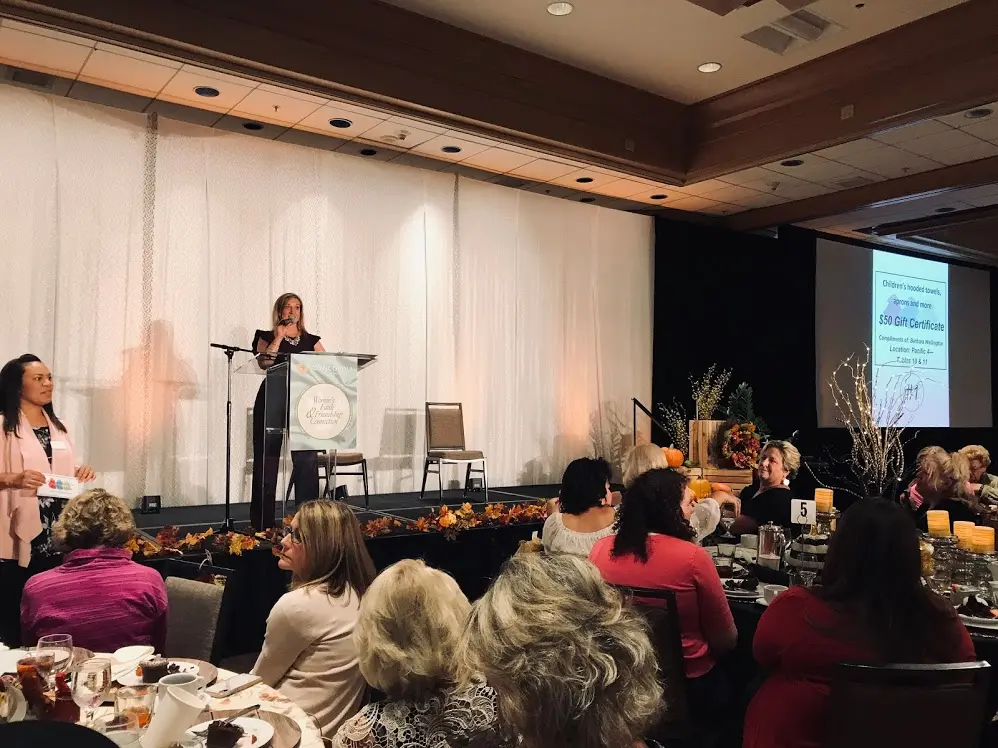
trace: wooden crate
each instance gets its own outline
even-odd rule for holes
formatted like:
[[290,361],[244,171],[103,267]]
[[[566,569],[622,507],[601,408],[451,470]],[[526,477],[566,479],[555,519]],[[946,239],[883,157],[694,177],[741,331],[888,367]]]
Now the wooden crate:
[[737,495],[741,489],[751,484],[752,480],[752,473],[751,469],[735,469],[707,468],[703,473],[703,477],[712,483],[725,483],[731,488],[733,493]]
[[689,425],[689,453],[689,458],[695,466],[709,468],[718,467],[720,458],[717,447],[718,433],[725,422],[721,420],[690,420]]

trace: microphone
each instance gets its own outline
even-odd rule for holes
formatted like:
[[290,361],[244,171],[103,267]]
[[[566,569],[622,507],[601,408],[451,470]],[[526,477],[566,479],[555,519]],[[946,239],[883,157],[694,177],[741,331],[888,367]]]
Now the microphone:
[[278,326],[286,326],[291,324],[296,321],[294,317],[289,317],[284,319],[279,320]]

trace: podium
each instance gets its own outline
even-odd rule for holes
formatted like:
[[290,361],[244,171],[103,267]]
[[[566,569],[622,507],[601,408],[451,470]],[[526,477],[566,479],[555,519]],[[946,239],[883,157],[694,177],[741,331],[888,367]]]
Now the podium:
[[241,373],[263,378],[254,406],[254,435],[253,504],[250,514],[255,515],[259,503],[259,516],[251,517],[260,530],[274,525],[276,492],[280,491],[282,517],[285,516],[289,485],[294,485],[296,504],[318,498],[318,474],[317,455],[321,453],[356,450],[358,428],[357,405],[357,374],[377,360],[375,355],[341,352],[304,352],[296,353],[256,354],[236,370]]

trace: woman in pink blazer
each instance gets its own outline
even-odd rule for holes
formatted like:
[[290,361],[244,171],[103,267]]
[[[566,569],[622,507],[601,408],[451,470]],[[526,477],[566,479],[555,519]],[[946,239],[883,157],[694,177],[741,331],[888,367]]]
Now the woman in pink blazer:
[[90,466],[76,464],[73,442],[66,428],[56,415],[52,403],[53,382],[51,372],[36,356],[26,354],[7,363],[0,371],[0,507],[0,559],[16,560],[21,567],[27,566],[33,553],[40,556],[53,555],[50,530],[65,503],[60,499],[37,497],[37,489],[43,484],[43,474],[75,477],[82,483],[93,481],[96,475]]

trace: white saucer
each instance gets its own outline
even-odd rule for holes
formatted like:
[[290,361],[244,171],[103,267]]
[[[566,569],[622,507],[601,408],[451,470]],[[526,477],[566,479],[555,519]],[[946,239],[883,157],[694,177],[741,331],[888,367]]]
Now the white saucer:
[[763,607],[767,607],[770,603],[766,601],[764,597],[759,597],[754,601],[758,604],[762,605]]

